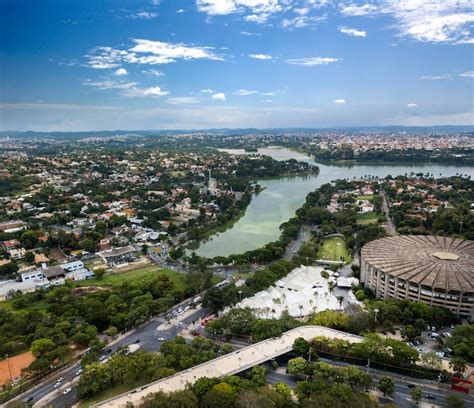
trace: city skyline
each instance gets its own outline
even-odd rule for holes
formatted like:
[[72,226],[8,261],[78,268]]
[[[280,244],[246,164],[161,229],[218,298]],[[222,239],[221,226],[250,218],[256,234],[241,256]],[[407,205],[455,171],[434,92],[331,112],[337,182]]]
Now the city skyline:
[[473,37],[470,31],[474,17],[469,1],[399,1],[355,2],[260,0],[213,0],[163,1],[109,1],[91,2],[60,2],[6,1],[1,4],[0,130],[74,131],[116,129],[163,129],[257,127],[320,127],[398,125],[416,126],[473,124]]

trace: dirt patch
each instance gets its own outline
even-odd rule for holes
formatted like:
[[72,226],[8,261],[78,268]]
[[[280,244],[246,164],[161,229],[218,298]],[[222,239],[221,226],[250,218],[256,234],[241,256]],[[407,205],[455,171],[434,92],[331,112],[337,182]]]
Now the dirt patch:
[[107,288],[106,288],[90,286],[83,286],[85,287],[80,287],[73,289],[72,294],[72,295],[80,297],[80,296],[84,296],[89,294],[106,290],[111,290]]
[[30,365],[34,361],[34,357],[30,351],[23,353],[0,361],[0,385],[7,383],[10,379],[14,379],[20,376],[21,372],[21,369],[26,367]]

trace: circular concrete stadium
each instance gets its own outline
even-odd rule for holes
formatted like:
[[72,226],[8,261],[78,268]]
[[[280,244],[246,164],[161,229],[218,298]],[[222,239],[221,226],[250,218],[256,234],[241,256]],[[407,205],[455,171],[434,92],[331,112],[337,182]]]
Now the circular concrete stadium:
[[385,298],[407,299],[447,307],[458,316],[474,320],[474,241],[438,236],[428,236],[400,235],[375,240],[370,242],[363,247],[361,253],[361,281],[375,293],[378,298]]

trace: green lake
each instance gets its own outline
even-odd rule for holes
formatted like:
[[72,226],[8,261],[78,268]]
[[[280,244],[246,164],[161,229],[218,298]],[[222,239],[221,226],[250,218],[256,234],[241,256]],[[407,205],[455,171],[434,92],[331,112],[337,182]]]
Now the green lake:
[[[462,174],[469,175],[474,178],[474,167],[447,165],[434,163],[408,164],[386,164],[323,165],[315,162],[306,155],[283,148],[271,147],[257,150],[259,154],[268,155],[277,160],[285,160],[291,158],[317,165],[320,170],[319,174],[310,176],[260,180],[260,184],[266,187],[262,192],[254,196],[243,217],[238,220],[233,226],[224,232],[215,234],[201,244],[194,252],[198,255],[205,257],[226,256],[255,249],[277,239],[280,235],[279,226],[293,216],[296,210],[303,204],[308,193],[333,180],[347,178],[351,179],[367,176],[379,177],[394,176],[420,172],[433,174],[435,177]],[[247,153],[242,149],[220,149],[224,151],[236,154],[257,154]]]

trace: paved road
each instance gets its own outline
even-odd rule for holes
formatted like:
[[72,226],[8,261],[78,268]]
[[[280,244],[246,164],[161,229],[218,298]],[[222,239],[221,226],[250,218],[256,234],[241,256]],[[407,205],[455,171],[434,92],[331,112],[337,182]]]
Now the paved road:
[[183,389],[187,383],[192,384],[198,379],[204,377],[213,378],[236,374],[257,365],[287,353],[292,350],[295,338],[303,337],[308,340],[320,335],[332,338],[338,338],[354,343],[362,341],[362,337],[321,326],[303,326],[298,328],[287,331],[277,338],[271,338],[201,364],[166,378],[150,383],[145,390],[137,389],[102,402],[93,406],[100,407],[120,407],[125,406],[127,402],[135,403],[151,392],[166,391],[168,392]]
[[394,225],[393,221],[390,215],[389,207],[387,201],[386,196],[384,191],[380,191],[380,195],[382,199],[382,210],[386,218],[386,230],[389,235],[395,235],[396,233],[396,229]]
[[[171,325],[164,330],[160,330],[159,326],[163,325],[165,322],[164,318],[154,318],[147,323],[133,331],[126,334],[113,343],[109,344],[105,349],[110,349],[114,352],[121,347],[133,344],[137,344],[142,350],[149,351],[159,351],[161,344],[157,339],[160,337],[167,339],[171,339],[175,337],[188,325],[204,316],[205,312],[200,308],[196,309],[192,309],[177,318],[171,320]],[[24,400],[32,396],[36,403],[50,394],[54,397],[47,405],[56,408],[71,407],[77,400],[76,389],[73,384],[78,381],[79,376],[75,374],[80,367],[80,363],[78,362],[52,377],[44,381],[39,385],[24,393],[18,398]],[[60,387],[56,388],[54,386],[58,378],[64,378]],[[65,396],[63,393],[64,389],[69,387],[73,390]],[[181,305],[184,309],[192,300],[189,300]],[[184,324],[181,326],[177,325],[180,321]],[[34,406],[42,406],[39,403]]]
[[[394,373],[371,369],[370,372],[373,382],[373,388],[377,387],[379,379],[384,376],[389,376],[393,378],[395,383],[395,389],[392,397],[394,402],[400,407],[412,407],[416,406],[411,399],[410,393],[411,389],[409,386],[414,385],[419,386],[423,392],[423,397],[422,401],[431,402],[438,405],[444,402],[446,396],[452,394],[456,395],[466,401],[466,406],[472,406],[474,403],[474,396],[452,391],[448,389],[446,385],[442,385],[440,389],[437,384],[431,381],[407,378],[401,377]],[[286,373],[286,367],[281,367],[276,371],[268,367],[267,380],[270,384],[274,384],[278,382],[283,382],[292,388],[294,388],[299,379],[291,375]],[[344,366],[350,364],[326,359],[320,359],[320,360],[336,366]],[[430,395],[430,400],[426,397]]]
[[288,245],[283,256],[283,259],[287,260],[291,260],[293,256],[297,253],[303,244],[310,238],[311,232],[310,228],[307,226],[303,226],[297,238]]

